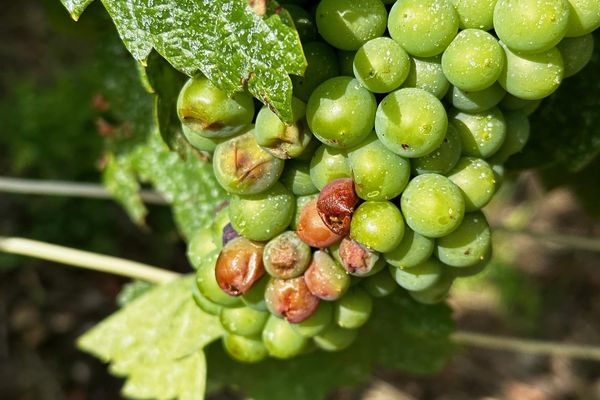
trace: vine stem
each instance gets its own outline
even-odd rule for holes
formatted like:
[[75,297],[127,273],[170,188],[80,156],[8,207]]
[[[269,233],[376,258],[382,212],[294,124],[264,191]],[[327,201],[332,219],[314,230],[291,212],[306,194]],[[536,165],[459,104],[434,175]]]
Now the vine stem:
[[457,331],[452,336],[452,340],[458,344],[500,350],[513,351],[523,353],[529,353],[562,356],[598,361],[600,361],[600,347],[588,345],[578,345],[566,344],[558,342],[530,340],[484,334],[465,331]]
[[[114,196],[102,185],[94,183],[80,183],[64,181],[23,179],[6,177],[0,177],[0,192],[4,192],[25,194],[48,195],[70,197],[78,197],[102,199],[109,199],[113,200]],[[139,193],[143,201],[150,204],[167,204],[166,200],[157,192],[150,190],[141,190]]]
[[76,267],[119,275],[156,284],[160,284],[168,282],[182,276],[179,274],[171,271],[140,263],[115,257],[70,248],[29,239],[14,237],[4,237],[0,236],[0,251],[52,261]]

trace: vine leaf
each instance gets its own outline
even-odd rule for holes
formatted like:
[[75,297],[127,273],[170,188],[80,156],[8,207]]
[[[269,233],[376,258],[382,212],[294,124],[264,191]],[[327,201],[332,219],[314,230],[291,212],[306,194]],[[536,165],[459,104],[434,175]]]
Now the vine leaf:
[[145,293],[94,327],[78,339],[78,347],[111,364],[111,373],[128,378],[122,391],[125,396],[135,398],[165,398],[196,399],[203,398],[206,384],[206,364],[203,347],[222,336],[223,332],[218,319],[201,311],[195,304],[191,295],[190,286],[193,282],[193,277],[184,277],[173,282],[150,289]]
[[69,13],[73,19],[77,21],[83,12],[94,0],[60,0]]
[[[217,86],[229,94],[248,88],[251,93],[274,110],[286,121],[292,121],[291,103],[292,85],[289,74],[302,75],[306,67],[306,63],[299,37],[287,13],[271,0],[264,15],[257,15],[246,0],[139,0],[133,1],[103,0],[104,5],[114,22],[122,40],[135,59],[145,63],[153,48],[178,70],[190,76],[201,72]],[[76,18],[91,1],[61,0],[68,11]]]
[[453,354],[455,347],[448,338],[454,329],[449,307],[443,304],[430,306],[416,303],[405,293],[399,291],[393,296],[377,301],[373,308],[373,314],[366,326],[361,329],[358,340],[347,350],[335,353],[317,351],[285,361],[270,359],[261,363],[249,366],[237,363],[224,354],[222,347],[216,344],[207,348],[207,356],[210,367],[208,371],[209,383],[217,388],[221,385],[233,386],[255,400],[269,400],[287,398],[298,400],[314,400],[324,398],[332,388],[362,383],[369,379],[375,367],[401,368],[416,373],[432,373],[438,371]]

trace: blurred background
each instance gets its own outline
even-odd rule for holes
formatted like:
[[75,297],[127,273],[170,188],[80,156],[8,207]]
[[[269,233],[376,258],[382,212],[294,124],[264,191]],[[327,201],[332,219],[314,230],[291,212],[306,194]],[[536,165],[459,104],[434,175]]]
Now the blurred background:
[[[99,2],[93,3],[77,24],[72,21],[58,0],[26,0],[4,3],[0,15],[0,176],[99,183],[104,162],[103,146],[125,134],[151,111],[151,99],[138,83],[136,67],[130,55],[124,50],[112,24]],[[496,230],[494,237],[495,255],[491,265],[480,275],[459,281],[449,297],[458,329],[525,338],[600,346],[600,223],[599,168],[598,159],[575,177],[556,167],[508,174],[504,186],[485,212]],[[0,399],[117,399],[122,381],[109,375],[103,363],[75,349],[74,341],[81,333],[119,307],[119,294],[127,280],[115,276],[79,270],[26,258],[0,254]],[[358,388],[342,388],[331,395],[331,399],[512,399],[527,400],[600,399],[600,363],[565,358],[467,347],[437,375],[422,377],[395,371],[379,370],[370,383]],[[103,200],[10,194],[0,192],[0,236],[20,236],[167,267],[182,272],[191,270],[185,258],[185,246],[174,227],[168,207],[150,206],[146,227],[135,226],[116,202]],[[209,395],[211,399],[240,399],[236,393],[223,391]],[[578,237],[592,239],[584,244]]]

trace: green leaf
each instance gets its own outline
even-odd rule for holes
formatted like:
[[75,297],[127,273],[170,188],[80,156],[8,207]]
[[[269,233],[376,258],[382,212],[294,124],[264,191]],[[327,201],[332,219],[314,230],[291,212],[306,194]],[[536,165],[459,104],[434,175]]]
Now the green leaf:
[[297,400],[314,400],[324,398],[333,388],[359,384],[369,379],[375,367],[399,368],[417,373],[432,373],[440,370],[453,353],[455,347],[448,338],[454,328],[449,309],[446,305],[429,306],[416,303],[404,293],[398,293],[392,297],[379,300],[374,305],[372,317],[366,326],[361,329],[358,340],[348,349],[338,353],[327,353],[319,350],[290,360],[281,361],[270,359],[259,364],[246,366],[231,360],[216,343],[207,349],[209,385],[213,386],[226,385],[235,387],[255,400],[274,400],[287,398]]
[[223,332],[218,319],[201,311],[195,304],[191,296],[190,286],[193,282],[193,277],[185,277],[164,285],[153,288],[85,333],[78,341],[78,347],[111,364],[111,373],[128,378],[123,391],[126,396],[136,398],[174,398],[197,399],[204,397],[206,368],[204,356],[202,350],[206,345],[222,336]]
[[83,12],[94,0],[60,0],[69,13],[73,19],[77,21]]
[[247,0],[141,0],[133,2],[118,0],[103,0],[105,7],[111,16],[124,43],[136,60],[146,62],[153,48],[178,70],[190,76],[201,72],[220,88],[230,94],[243,90],[245,86],[256,97],[272,108],[286,121],[292,121],[291,103],[292,85],[289,74],[302,75],[306,67],[306,62],[298,35],[290,21],[289,15],[271,0],[264,16],[259,16],[250,7]]
[[[600,95],[600,46],[597,45],[592,59],[585,69],[575,76],[565,79],[560,88],[550,97],[544,100],[541,106],[531,117],[531,137],[526,147],[522,153],[511,157],[509,167],[520,169],[552,165],[564,167],[573,172],[580,171],[592,162],[600,153]],[[600,29],[594,33],[595,42],[600,44]]]
[[113,155],[108,155],[107,162],[102,177],[104,185],[107,189],[120,203],[125,209],[133,221],[140,225],[144,225],[147,210],[139,194],[140,188],[135,172],[126,157],[116,157]]

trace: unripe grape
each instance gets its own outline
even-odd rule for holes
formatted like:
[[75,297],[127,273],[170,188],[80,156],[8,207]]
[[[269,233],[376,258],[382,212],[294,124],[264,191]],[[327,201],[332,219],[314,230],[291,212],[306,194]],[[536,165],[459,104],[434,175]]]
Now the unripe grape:
[[358,81],[350,77],[340,76],[328,80],[319,85],[312,93],[307,104],[306,113],[308,124],[315,137],[325,144],[338,148],[347,148],[357,145],[367,137],[373,129],[376,107],[376,101],[372,93],[362,87]]
[[218,249],[217,245],[213,241],[211,229],[207,228],[204,228],[197,231],[189,242],[187,249],[187,257],[194,269],[197,269],[209,254]]
[[376,37],[382,36],[385,31],[387,14],[385,7],[380,0],[363,0],[359,1],[349,0],[321,0],[316,11],[316,23],[320,34],[327,42],[336,47],[343,50],[356,50],[367,41]]
[[329,182],[321,191],[317,200],[317,210],[324,224],[333,232],[337,235],[344,236],[348,234],[350,230],[350,222],[355,208],[359,201],[354,189],[354,183],[352,179],[348,178],[341,178]]
[[293,94],[302,101],[306,102],[315,88],[325,81],[339,75],[339,70],[337,56],[335,50],[325,43],[317,41],[312,42],[303,43],[303,48],[307,63],[307,67],[303,76],[292,76],[293,88]]
[[494,84],[500,75],[504,66],[505,60],[504,52],[496,39],[490,34],[484,31],[476,29],[467,29],[460,32],[449,45],[442,57],[442,65],[444,73],[450,82],[455,86],[466,91],[477,91],[485,89]]
[[336,301],[334,308],[334,320],[338,326],[347,329],[355,329],[364,325],[368,320],[371,314],[373,306],[373,302],[372,299],[365,290],[358,286],[351,288],[346,294]]
[[493,13],[497,0],[451,0],[457,12],[459,20],[459,28],[464,29],[473,28],[487,31],[493,29]]
[[211,315],[219,316],[223,307],[222,306],[211,301],[202,294],[199,289],[195,282],[192,286],[192,296],[194,301],[199,308],[203,311]]
[[228,138],[208,138],[201,135],[194,131],[186,125],[182,123],[182,132],[184,136],[191,145],[196,149],[200,151],[204,151],[212,154],[216,148],[216,146],[226,140]]
[[253,284],[264,274],[264,269],[262,260],[264,245],[260,243],[255,242],[243,237],[238,237],[225,245],[221,251],[217,260],[215,270],[215,274],[218,285],[223,291],[232,296],[238,296],[248,291]]
[[306,284],[303,276],[290,279],[283,279],[271,278],[267,285],[265,293],[265,298],[268,309],[273,315],[283,318],[292,323],[299,323],[309,318],[316,310],[319,304],[320,299],[312,294]]
[[456,164],[460,158],[462,147],[461,140],[457,130],[453,124],[449,123],[445,138],[441,145],[437,149],[426,155],[418,158],[413,159],[411,163],[414,171],[417,174],[432,173],[445,174],[451,170]]
[[386,37],[378,37],[367,42],[357,51],[353,61],[353,71],[354,75],[363,86],[372,92],[377,93],[386,93],[398,88],[405,80],[409,72],[410,66],[410,58],[404,49],[398,43],[391,39]]
[[516,97],[509,93],[506,94],[498,106],[504,111],[518,111],[528,116],[532,114],[538,108],[542,101],[543,100],[527,100]]
[[492,157],[488,161],[492,164],[500,164],[505,162],[510,156],[519,152],[523,149],[529,139],[530,131],[530,125],[528,117],[522,112],[518,111],[514,112],[506,112],[504,113],[506,124],[506,138],[498,151],[494,153]]
[[372,249],[379,252],[386,252],[391,250],[398,246],[402,239],[404,232],[404,221],[400,210],[392,203],[388,201],[368,201],[361,204],[354,213],[351,224],[350,237],[355,240]]
[[545,51],[553,47],[563,38],[567,31],[569,19],[569,2],[565,0],[498,0],[494,12],[494,29],[499,38],[512,50],[517,52],[538,53]]
[[293,123],[287,124],[280,120],[278,116],[266,106],[261,109],[256,118],[256,123],[254,131],[257,143],[265,150],[275,157],[282,159],[286,159],[295,158],[301,155],[308,145],[312,138],[311,134],[304,118],[305,114],[305,104],[297,98],[292,98]]
[[285,8],[289,13],[293,20],[294,24],[302,42],[305,42],[315,40],[317,36],[317,30],[316,25],[311,15],[303,8],[299,6],[291,4],[286,4]]
[[379,253],[371,250],[357,241],[345,237],[341,242],[338,250],[341,263],[348,273],[355,276],[368,276],[382,269],[385,262]]
[[228,137],[242,132],[251,124],[254,114],[254,104],[252,96],[246,92],[237,93],[230,97],[215,86],[205,77],[196,77],[187,81],[181,90],[177,103],[177,114],[182,123],[201,136],[210,137]]
[[385,297],[391,295],[398,287],[397,283],[393,279],[387,270],[382,270],[374,275],[370,276],[365,279],[364,278],[363,287],[368,294],[373,297],[378,298]]
[[310,162],[310,176],[314,185],[320,190],[328,183],[339,178],[350,178],[352,174],[351,168],[345,151],[333,148],[322,144],[316,151]]
[[268,311],[265,300],[265,294],[266,286],[270,278],[266,273],[264,276],[255,282],[249,290],[242,294],[241,299],[243,304],[255,310],[260,311]]
[[231,296],[223,291],[217,282],[215,271],[215,267],[219,252],[215,251],[206,257],[202,263],[198,268],[196,272],[196,284],[201,294],[212,302],[221,306],[232,307],[239,307],[241,303],[240,299],[234,296]]
[[400,268],[390,267],[389,271],[396,282],[402,287],[410,291],[421,291],[429,288],[436,284],[440,280],[444,266],[441,262],[434,258],[430,258],[417,266],[405,269]]
[[313,339],[316,345],[321,349],[327,351],[340,351],[349,347],[356,339],[358,335],[358,329],[345,329],[333,324],[331,324],[322,332],[314,337]]
[[400,156],[412,158],[423,156],[431,152],[441,145],[446,133],[448,121],[444,106],[434,95],[421,89],[405,88],[396,91],[388,95],[382,100],[377,109],[375,123],[375,130],[379,139],[389,149]]
[[505,96],[506,92],[498,83],[494,83],[493,85],[483,90],[471,92],[465,91],[453,86],[448,93],[446,98],[458,110],[470,113],[475,113],[488,110],[498,105]]
[[220,144],[216,147],[213,159],[213,168],[215,177],[221,186],[230,193],[243,194],[252,194],[261,193],[276,183],[283,170],[284,162],[265,151],[257,143],[253,130]]
[[296,196],[304,196],[318,193],[318,189],[314,185],[310,177],[310,168],[309,163],[303,161],[291,160],[287,162],[280,180],[282,184]]
[[270,355],[276,358],[285,359],[291,358],[301,353],[305,348],[307,344],[307,339],[295,331],[289,323],[272,315],[270,316],[264,329],[262,335],[263,342]]
[[297,225],[296,231],[301,240],[308,244],[310,247],[323,248],[328,247],[335,243],[339,242],[344,237],[336,234],[328,228],[320,217],[317,207],[317,198],[308,202],[301,211],[299,221]]
[[263,263],[266,271],[273,277],[283,279],[288,279],[297,277],[303,274],[308,267],[312,256],[310,247],[300,239],[296,233],[292,231],[286,231],[268,242],[263,253]]
[[486,111],[475,113],[468,113],[456,111],[450,112],[450,122],[456,127],[461,139],[462,151],[464,155],[482,158],[487,158],[494,154],[501,146],[506,137],[506,122],[503,114],[496,106]]
[[243,363],[256,363],[265,359],[268,355],[267,349],[261,339],[247,337],[231,334],[227,334],[223,336],[223,344],[224,348],[229,355],[236,360]]
[[432,238],[437,238],[447,235],[459,226],[464,215],[465,203],[461,191],[454,183],[444,176],[436,174],[423,174],[412,179],[403,193],[401,199],[401,208],[407,224],[411,229],[420,234]]
[[428,259],[432,255],[434,248],[434,240],[419,234],[407,227],[401,243],[397,247],[383,255],[388,264],[400,268],[409,268],[420,264]]
[[492,250],[490,249],[485,259],[472,266],[455,268],[447,268],[445,273],[450,275],[455,278],[464,278],[473,276],[482,273],[490,263],[492,256]]
[[220,323],[226,331],[232,334],[250,337],[254,337],[260,334],[269,316],[269,312],[258,311],[248,307],[239,307],[237,308],[222,308],[220,315]]
[[450,274],[443,273],[441,277],[436,283],[429,287],[425,289],[417,291],[409,291],[409,295],[415,300],[420,303],[427,304],[436,304],[441,302],[445,300],[452,285],[454,281],[454,277]]
[[361,198],[365,200],[389,200],[399,195],[404,189],[410,178],[410,165],[409,161],[391,151],[380,142],[373,133],[367,140],[360,145],[349,152],[349,159],[352,170],[356,193]]
[[491,199],[495,192],[495,175],[490,165],[482,159],[471,157],[462,157],[452,171],[449,172],[448,177],[453,183],[459,187],[463,195],[465,202],[465,211],[470,212],[475,211],[485,206]]
[[295,206],[294,197],[282,184],[276,183],[273,187],[262,193],[258,194],[241,196],[239,195],[233,195],[230,203],[229,210],[232,225],[239,234],[253,240],[264,241],[268,240],[283,232],[288,227],[292,220]]
[[568,37],[578,37],[592,32],[600,27],[600,3],[596,0],[568,0],[570,9],[568,27],[566,35]]
[[432,94],[439,99],[442,99],[445,95],[450,87],[450,84],[443,72],[440,55],[429,58],[425,58],[411,57],[411,64],[410,71],[402,87],[409,88],[418,88],[426,91]]
[[215,244],[219,250],[223,247],[223,232],[225,228],[230,222],[228,204],[229,206],[229,201],[225,201],[220,205],[215,213],[210,229],[212,234],[212,239]]
[[398,0],[391,9],[388,20],[388,29],[391,37],[400,44],[409,54],[420,57],[430,57],[441,53],[457,34],[459,21],[456,12],[448,0]]
[[557,46],[557,48],[560,52],[564,63],[564,78],[566,78],[574,75],[581,71],[588,63],[592,58],[594,47],[594,38],[592,34],[589,34],[574,38],[564,38]]
[[491,250],[491,234],[489,226],[485,217],[481,212],[466,213],[463,221],[459,227],[453,232],[442,238],[438,239],[435,250],[437,258],[445,264],[455,267],[467,267],[475,265],[485,260],[488,256]]
[[350,278],[346,271],[331,258],[328,254],[323,251],[316,251],[313,255],[311,263],[304,275],[305,282],[312,294],[324,300],[335,300],[341,297],[350,286]]
[[322,332],[327,326],[331,324],[333,317],[333,306],[331,302],[320,302],[319,306],[315,313],[305,320],[299,323],[291,324],[292,328],[303,336],[306,337],[312,337]]

